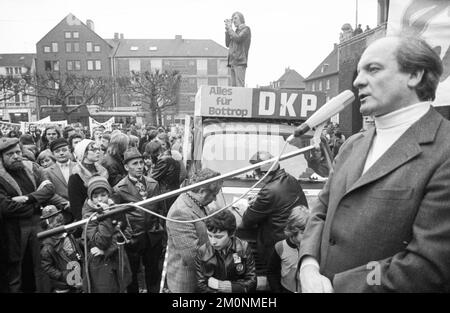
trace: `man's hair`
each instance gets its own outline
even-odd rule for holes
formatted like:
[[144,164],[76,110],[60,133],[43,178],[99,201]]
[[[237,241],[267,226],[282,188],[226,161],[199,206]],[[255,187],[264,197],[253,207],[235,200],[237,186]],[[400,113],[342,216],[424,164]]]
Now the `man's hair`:
[[73,147],[73,139],[78,138],[83,139],[83,136],[81,134],[77,133],[70,135],[68,139],[69,145],[72,149]]
[[52,162],[56,162],[56,159],[52,153],[49,149],[48,149],[41,151],[36,160],[36,161],[39,165],[46,157],[48,157],[54,161]]
[[309,214],[308,209],[304,206],[297,206],[293,208],[291,213],[287,221],[284,231],[285,235],[289,238],[293,237],[298,235],[299,233],[304,231],[309,218]]
[[69,136],[68,135],[70,131],[74,131],[75,129],[71,126],[70,125],[65,127],[64,126],[63,132],[62,134],[63,138],[68,139]]
[[206,223],[207,230],[214,233],[223,231],[227,231],[228,235],[231,236],[233,235],[236,229],[236,219],[234,215],[228,210],[224,210],[219,213],[207,219],[205,223]]
[[423,70],[424,72],[421,82],[416,86],[415,90],[419,100],[424,101],[435,100],[436,90],[439,83],[439,79],[443,72],[443,67],[442,62],[438,54],[427,44],[425,40],[419,37],[406,34],[406,35],[399,36],[399,44],[396,51],[396,58],[401,72],[408,73],[413,73],[417,71]]
[[245,19],[242,13],[240,12],[235,12],[232,14],[232,18],[235,14],[236,15],[239,17],[241,23],[245,24]]
[[[194,184],[203,181],[210,179],[214,177],[220,176],[220,173],[212,170],[208,168],[205,168],[194,174],[190,181],[190,184]],[[220,190],[221,186],[221,181],[217,181],[206,185],[192,189],[192,192],[197,193],[198,193],[202,190],[207,190],[212,193],[216,193]]]

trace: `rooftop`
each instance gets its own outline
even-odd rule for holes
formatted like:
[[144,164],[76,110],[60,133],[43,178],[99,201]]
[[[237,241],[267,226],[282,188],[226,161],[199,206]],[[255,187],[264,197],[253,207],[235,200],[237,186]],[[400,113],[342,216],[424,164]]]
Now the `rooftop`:
[[19,53],[17,54],[0,54],[0,67],[13,66],[22,66],[30,68],[32,64],[33,60],[36,56],[36,54],[28,53]]

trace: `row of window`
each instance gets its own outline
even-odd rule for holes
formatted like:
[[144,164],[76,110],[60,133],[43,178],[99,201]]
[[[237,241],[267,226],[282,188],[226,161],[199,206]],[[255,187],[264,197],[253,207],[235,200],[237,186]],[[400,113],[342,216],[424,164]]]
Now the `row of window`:
[[[326,82],[326,90],[330,90],[331,88],[331,84],[329,78]],[[322,81],[319,81],[318,87],[317,89],[318,91],[322,91],[323,87],[322,86]],[[311,91],[316,91],[316,84],[314,81],[311,86]]]
[[[150,59],[150,67],[152,71],[157,70],[161,72],[164,68],[177,69],[181,74],[188,75],[212,75],[227,76],[229,70],[227,66],[227,60],[219,59],[208,59],[186,60],[169,60],[155,59]],[[129,59],[129,68],[130,72],[140,72],[143,70],[141,66],[141,59]]]
[[[86,67],[88,71],[98,71],[102,69],[101,60],[87,60],[86,63]],[[77,60],[68,60],[66,63],[66,69],[69,71],[80,71],[81,69],[81,61]],[[44,67],[45,71],[60,71],[60,66],[59,61],[44,61]]]
[[[65,52],[67,53],[76,52],[80,52],[80,43],[78,42],[65,42]],[[93,43],[94,42],[86,42],[86,52],[101,52],[101,46]],[[43,46],[43,49],[44,53],[58,52],[58,44],[57,42],[53,42],[49,45]]]
[[14,75],[21,74],[22,72],[22,68],[20,67],[6,67],[6,74],[9,75]]
[[[84,98],[81,96],[70,96],[68,97],[67,98],[67,105],[80,105],[84,103]],[[90,102],[90,104],[100,104],[105,100],[100,97],[96,97],[95,99],[91,99]],[[47,99],[47,106],[56,106],[56,102],[52,99]]]

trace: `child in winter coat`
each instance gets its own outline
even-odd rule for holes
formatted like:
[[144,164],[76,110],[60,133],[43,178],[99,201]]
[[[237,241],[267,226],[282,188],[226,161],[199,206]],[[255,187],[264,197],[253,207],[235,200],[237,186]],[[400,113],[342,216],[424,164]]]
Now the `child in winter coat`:
[[[123,222],[123,215],[118,214],[113,217],[100,218],[95,220],[90,220],[87,225],[87,231],[84,235],[87,239],[87,247],[89,251],[87,269],[84,281],[84,287],[85,291],[95,293],[114,293],[125,292],[128,285],[131,281],[131,273],[128,259],[124,249],[126,239],[123,233],[126,223]],[[88,183],[88,197],[83,207],[83,219],[88,218],[95,214],[100,217],[102,213],[109,211],[109,206],[115,204],[109,197],[112,191],[110,186],[106,178],[101,176],[93,176]]]
[[[56,293],[74,293],[81,292],[82,282],[82,276],[83,254],[79,243],[72,234],[64,233],[44,239],[41,251],[41,265],[44,272],[51,278],[52,291]],[[47,229],[52,229],[64,224],[64,218],[54,205],[49,205],[44,208],[42,217],[48,226]]]

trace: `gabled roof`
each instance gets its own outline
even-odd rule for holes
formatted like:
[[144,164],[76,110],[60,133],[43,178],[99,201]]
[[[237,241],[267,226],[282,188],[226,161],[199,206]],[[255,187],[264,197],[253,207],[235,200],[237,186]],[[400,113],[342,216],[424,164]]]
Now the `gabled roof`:
[[294,89],[305,88],[304,77],[303,77],[296,71],[292,69],[287,68],[284,74],[277,80],[280,84],[279,88],[281,88]]
[[0,67],[13,66],[21,66],[29,68],[31,68],[33,60],[36,56],[36,54],[26,53],[20,53],[18,54],[0,54]]
[[[307,81],[337,73],[338,71],[338,49],[336,44],[333,50],[316,68],[305,80],[306,81]],[[323,72],[322,70],[323,67]]]
[[228,53],[228,50],[214,41],[207,39],[186,39],[176,38],[174,39],[120,39],[116,40],[112,39],[106,39],[112,47],[118,45],[115,55],[115,57],[227,57]]
[[56,25],[44,36],[35,44],[37,45],[49,34],[55,29],[62,24],[70,26],[71,25],[80,25],[84,26],[84,28],[106,43],[111,46],[108,41],[107,41],[101,37],[90,28],[84,23],[71,13],[70,13],[65,17]]

